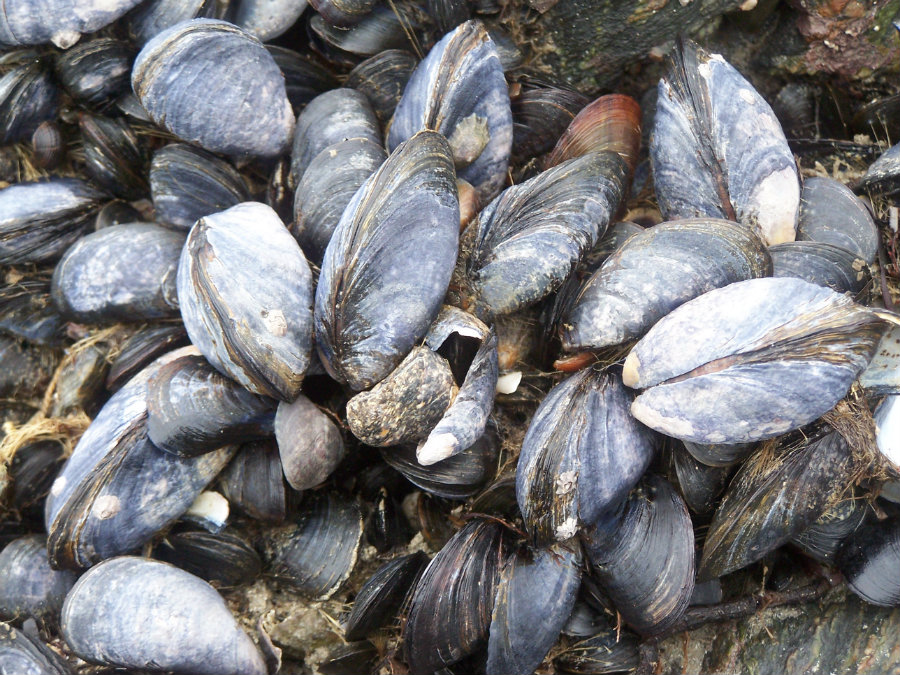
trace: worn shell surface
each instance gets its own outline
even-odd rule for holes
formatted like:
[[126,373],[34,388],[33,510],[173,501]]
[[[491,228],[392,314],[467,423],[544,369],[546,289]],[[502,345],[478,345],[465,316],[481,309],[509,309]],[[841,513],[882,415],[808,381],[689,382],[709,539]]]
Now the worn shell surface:
[[597,242],[614,216],[624,192],[626,168],[624,161],[612,152],[589,154],[558,165],[521,184],[508,188],[482,211],[463,241],[472,242],[465,273],[474,295],[472,301],[474,312],[481,316],[492,316],[511,312],[536,302],[561,286],[579,261]]
[[266,675],[267,671],[262,655],[252,641],[238,625],[219,593],[204,581],[169,564],[135,557],[119,557],[97,565],[80,579],[70,593],[62,610],[61,631],[69,647],[79,656],[89,662],[118,667],[210,675],[241,673],[245,675]]
[[739,281],[770,275],[772,263],[764,245],[750,229],[737,223],[714,219],[694,219],[661,223],[631,237],[619,250],[612,254],[581,288],[562,326],[562,342],[565,350],[597,349],[641,337],[654,323],[680,305],[711,290]]
[[476,21],[468,21],[443,37],[414,71],[406,86],[403,97],[397,107],[388,134],[387,145],[390,151],[422,129],[438,131],[449,140],[460,176],[474,187],[482,203],[487,203],[499,192],[506,178],[512,142],[512,119],[507,85],[496,49],[483,25]]
[[175,278],[185,234],[150,223],[135,223],[102,229],[78,240],[66,253],[55,268],[52,283],[52,298],[63,315],[82,322],[136,321],[179,316]]
[[900,520],[896,516],[882,521],[869,524],[858,529],[845,544],[838,557],[838,565],[852,591],[869,603],[884,606],[900,606],[900,578],[897,573],[900,563]]
[[20,45],[34,45],[52,42],[64,50],[77,42],[81,34],[92,33],[111,23],[140,3],[141,0],[4,0],[0,14],[0,47],[5,48]]
[[280,402],[275,419],[275,433],[285,477],[290,485],[296,490],[309,489],[323,482],[334,470],[345,456],[346,450],[339,430],[330,417],[301,394],[293,403]]
[[818,177],[811,177],[804,180],[801,196],[798,231],[797,236],[798,240],[808,240],[831,244],[846,249],[870,264],[874,261],[877,253],[879,236],[877,228],[867,208],[853,192],[841,183],[830,178]]
[[654,448],[653,434],[629,414],[631,395],[626,391],[617,375],[597,373],[591,369],[586,369],[568,378],[552,389],[536,411],[523,441],[516,474],[516,492],[520,510],[529,532],[537,545],[568,539],[584,526],[593,524],[605,510],[615,507],[637,483],[652,459]]
[[307,6],[307,0],[240,0],[234,13],[232,19],[234,23],[264,42],[271,40],[283,34],[296,22]]
[[870,277],[867,266],[862,258],[850,250],[831,244],[814,241],[797,241],[774,245],[768,249],[772,259],[774,277],[790,277],[802,279],[814,284],[827,287],[839,293],[858,293],[864,288]]
[[887,324],[874,312],[829,289],[791,278],[762,278],[737,283],[710,292],[685,304],[660,320],[632,350],[625,361],[622,378],[628,387],[646,389],[632,404],[632,414],[647,425],[671,436],[697,443],[740,443],[773,437],[809,423],[828,411],[845,395],[853,381],[867,365]]
[[47,70],[40,62],[23,65],[13,68],[0,79],[0,143],[4,144],[17,142],[29,138],[43,122],[55,119],[58,111],[60,97],[58,88]]
[[383,165],[357,192],[346,209],[326,251],[316,293],[315,326],[317,343],[322,363],[332,376],[357,391],[373,386],[393,370],[423,336],[439,311],[457,255],[459,211],[453,166],[448,144],[439,134],[425,130],[397,148]]
[[45,645],[39,637],[31,637],[27,634],[5,623],[0,623],[0,673],[14,675],[71,675],[72,671],[64,660]]
[[295,400],[310,359],[312,344],[312,282],[310,269],[297,243],[271,208],[262,204],[248,202],[199,220],[191,230],[181,256],[177,277],[178,298],[184,323],[193,343],[216,368],[253,392],[286,401]]
[[[49,620],[52,625],[56,622],[65,597],[77,579],[77,574],[68,570],[55,570],[50,567],[47,555],[46,538],[42,535],[31,535],[16,540],[7,545],[0,554],[0,618],[6,621],[23,619],[27,617]],[[5,671],[0,666],[0,673]]]
[[137,57],[132,73],[132,85],[135,93],[153,120],[184,140],[198,144],[210,151],[238,157],[275,157],[287,150],[294,128],[293,111],[286,94],[283,76],[271,56],[256,39],[239,28],[226,22],[207,19],[194,19],[163,31],[148,42]]
[[705,216],[738,221],[753,228],[766,245],[794,240],[800,201],[800,186],[794,159],[777,119],[769,106],[749,82],[719,55],[709,54],[690,41],[684,41],[676,47],[668,74],[661,80],[650,150],[656,192],[662,212],[667,220]]

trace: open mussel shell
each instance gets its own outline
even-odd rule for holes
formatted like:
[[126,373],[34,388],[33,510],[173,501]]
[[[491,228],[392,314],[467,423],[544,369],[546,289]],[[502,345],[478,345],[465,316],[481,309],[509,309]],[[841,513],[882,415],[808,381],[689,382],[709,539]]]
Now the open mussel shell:
[[798,240],[769,247],[773,268],[772,276],[799,278],[814,284],[827,287],[839,293],[857,293],[865,287],[870,277],[865,261],[852,251],[831,244],[814,241],[802,241]]
[[813,421],[835,406],[867,365],[887,324],[878,314],[829,289],[791,278],[761,278],[737,283],[709,292],[683,305],[659,321],[629,353],[622,371],[626,386],[645,390],[632,405],[632,414],[647,425],[670,436],[697,443],[740,443],[774,437]]
[[203,579],[219,589],[228,589],[251,582],[262,572],[262,561],[251,545],[242,538],[226,531],[214,534],[206,531],[184,531],[168,535],[153,551],[154,558],[177,566]]
[[73,652],[88,662],[125,668],[216,675],[239,673],[246,675],[266,675],[267,671],[262,654],[236,621],[219,593],[206,582],[187,572],[165,563],[134,557],[119,557],[99,564],[81,577],[66,599],[61,618],[62,635]]
[[337,88],[321,94],[309,102],[297,119],[291,154],[290,186],[298,186],[309,166],[318,155],[331,146],[349,139],[365,139],[376,145],[381,145],[380,126],[373,110],[365,95],[355,89]]
[[51,346],[60,344],[64,336],[63,325],[64,321],[51,300],[49,279],[42,275],[37,277],[28,277],[9,283],[0,285],[0,332],[22,339],[30,343]]
[[536,302],[560,287],[579,261],[597,242],[614,216],[624,192],[626,165],[615,153],[604,152],[585,155],[552,168],[525,182],[508,188],[481,212],[464,237],[464,248],[471,248],[465,266],[465,276],[473,296],[469,301],[476,315],[487,317],[513,312]]
[[152,325],[134,332],[122,345],[120,350],[111,365],[106,380],[106,387],[111,392],[117,391],[135,375],[157,358],[165,353],[188,344],[189,340],[183,326],[179,324]]
[[100,109],[107,107],[122,95],[130,91],[130,79],[132,62],[134,54],[129,44],[113,38],[96,38],[77,45],[61,53],[56,59],[56,71],[63,86],[73,98],[88,106]]
[[77,579],[77,574],[68,570],[55,570],[50,567],[47,555],[46,538],[42,535],[29,535],[9,543],[0,554],[0,619],[20,621],[28,617],[48,621],[51,625],[56,623],[66,595]]
[[312,349],[312,281],[310,269],[299,246],[272,209],[260,203],[248,202],[199,220],[191,230],[181,256],[177,276],[178,297],[183,321],[192,341],[212,365],[254,393],[290,402],[297,397]]
[[104,195],[84,182],[75,178],[54,177],[40,182],[14,184],[0,191],[0,265],[19,264],[31,262],[46,262],[59,257],[85,230],[102,201]]
[[323,482],[334,470],[345,456],[346,451],[340,431],[331,418],[301,394],[293,403],[283,402],[279,404],[275,418],[275,433],[285,477],[289,484],[296,490],[309,489]]
[[361,640],[379,629],[392,623],[401,607],[415,585],[428,560],[427,555],[419,551],[387,562],[377,569],[365,583],[355,597],[353,607],[344,625],[346,639],[350,641]]
[[530,675],[540,664],[557,639],[573,608],[581,580],[580,549],[576,544],[556,544],[549,548],[532,551],[518,551],[510,555],[501,571],[491,620],[486,669],[487,675]]
[[865,517],[867,510],[867,502],[851,492],[843,499],[829,508],[814,522],[802,532],[792,538],[792,543],[817,561],[833,565],[843,542],[859,527]]
[[457,256],[459,209],[453,166],[448,144],[440,134],[424,130],[397,148],[372,177],[360,188],[349,203],[326,250],[316,291],[315,328],[320,359],[331,376],[355,390],[367,389],[386,377],[421,339],[440,310]]
[[496,521],[473,519],[457,532],[431,561],[416,586],[403,634],[405,652],[411,675],[424,675],[451,665],[474,653],[486,644],[501,566],[506,557],[507,537],[505,529]]
[[132,321],[177,317],[179,312],[175,281],[178,264],[185,238],[184,234],[150,223],[136,223],[106,228],[83,237],[67,250],[55,269],[52,281],[52,298],[61,314],[76,321],[89,323],[97,322]]
[[392,150],[422,129],[438,131],[448,138],[460,177],[474,187],[482,203],[487,203],[496,196],[504,184],[510,156],[513,134],[508,89],[497,52],[484,26],[479,21],[467,21],[445,36],[436,44],[410,77],[389,129],[387,145]]
[[42,123],[55,119],[59,105],[59,91],[50,74],[39,61],[14,67],[0,79],[0,144],[14,143],[31,137]]
[[82,114],[79,120],[79,126],[84,149],[85,169],[94,182],[108,192],[124,199],[136,200],[145,197],[149,189],[145,169],[145,159],[136,134],[124,118],[112,118]]
[[26,633],[4,623],[0,623],[0,672],[33,675],[72,675],[72,671],[64,659],[50,649],[37,637],[31,637]]
[[318,95],[338,86],[338,82],[332,73],[310,57],[293,50],[275,45],[267,44],[266,48],[270,53],[284,75],[287,95],[296,114],[297,114]]
[[[275,157],[287,150],[294,128],[293,111],[286,94],[283,75],[270,55],[256,38],[230,23],[207,19],[196,19],[176,25],[157,35],[146,44],[136,59],[132,73],[133,90],[153,120],[184,140],[198,144],[210,151],[238,157]],[[208,83],[198,88],[197,81]]]
[[272,436],[276,402],[272,399],[252,393],[214,369],[202,356],[185,355],[162,366],[151,378],[148,384],[147,403],[148,412],[147,429],[150,439],[158,448],[182,457],[192,457],[214,450],[223,445],[263,439]]
[[604,511],[615,507],[637,483],[653,457],[655,442],[653,434],[629,414],[631,397],[617,375],[586,369],[573,375],[552,389],[535,412],[523,442],[517,468],[516,491],[519,507],[528,530],[538,546],[572,538],[584,525],[592,525]]
[[585,543],[593,574],[626,623],[642,635],[653,635],[663,632],[677,621],[688,606],[694,587],[694,533],[686,505],[671,485],[659,476],[648,475],[629,496],[617,512],[610,513],[592,529],[585,531]]
[[285,586],[308,597],[323,600],[332,596],[349,576],[356,562],[363,531],[363,520],[357,505],[333,493],[316,493],[303,505],[296,524],[275,532],[266,541],[266,556],[270,563],[270,573],[273,578]]
[[53,567],[84,568],[107,558],[134,550],[176,519],[190,507],[194,500],[222,469],[234,453],[235,447],[226,447],[196,458],[179,458],[156,448],[149,439],[146,429],[148,381],[159,368],[182,353],[174,352],[152,363],[109,399],[85,432],[54,483],[47,500],[45,522],[48,534],[48,551]]
[[406,85],[418,62],[417,58],[409,51],[398,49],[389,49],[375,55],[357,65],[348,75],[344,85],[357,90],[366,95],[382,125],[386,125],[391,119],[398,104],[401,99]]
[[321,262],[326,248],[347,205],[358,190],[386,159],[386,155],[380,144],[366,138],[351,138],[336,143],[325,148],[311,160],[295,190],[293,209],[294,223],[291,228],[305,254],[313,262]]
[[233,12],[229,15],[229,19],[235,24],[265,43],[283,34],[294,25],[307,6],[307,0],[239,0],[236,4],[232,3]]
[[60,0],[6,0],[3,5],[2,19],[0,23],[0,48],[22,45],[36,45],[52,42],[62,50],[75,44],[82,34],[92,33],[108,25],[139,4],[141,0]]
[[285,519],[288,506],[288,491],[285,486],[282,467],[277,445],[274,439],[243,444],[223,473],[222,478],[223,491],[229,502],[251,518],[272,522],[280,522]]
[[822,438],[793,449],[761,449],[745,463],[728,488],[709,528],[698,572],[698,579],[706,580],[724,575],[753,563],[807,529],[833,504],[843,496],[855,466],[850,449],[841,435],[833,431]]
[[738,221],[753,228],[767,246],[795,239],[800,199],[800,185],[794,158],[776,117],[770,107],[749,82],[719,55],[707,53],[692,42],[678,40],[667,75],[661,80],[650,149],[656,195],[666,220],[704,216]]
[[619,250],[612,254],[581,288],[562,324],[562,341],[564,350],[598,349],[641,337],[660,319],[682,304],[711,290],[736,282],[771,275],[772,262],[763,243],[747,226],[723,220],[708,218],[680,220],[659,224],[631,237]]
[[866,206],[843,184],[830,178],[818,177],[810,177],[803,182],[797,239],[833,244],[852,252],[858,257],[871,264],[877,255],[879,236],[877,228]]
[[221,18],[220,3],[213,0],[146,0],[137,8],[128,14],[124,22],[127,26],[130,34],[139,45],[143,45],[157,34],[178,23],[196,18]]
[[151,162],[149,178],[152,198],[157,220],[187,230],[200,218],[226,209],[248,200],[249,192],[243,178],[229,163],[196,147],[184,144],[169,144],[155,153]]
[[511,94],[511,109],[513,120],[513,158],[520,162],[527,161],[552,149],[555,142],[563,133],[578,113],[591,100],[575,90],[526,80],[515,84],[521,89],[515,94]]
[[859,528],[845,543],[838,557],[838,565],[850,588],[853,592],[867,602],[883,606],[900,606],[900,578],[896,572],[900,567],[900,519],[894,516],[879,522],[873,522]]

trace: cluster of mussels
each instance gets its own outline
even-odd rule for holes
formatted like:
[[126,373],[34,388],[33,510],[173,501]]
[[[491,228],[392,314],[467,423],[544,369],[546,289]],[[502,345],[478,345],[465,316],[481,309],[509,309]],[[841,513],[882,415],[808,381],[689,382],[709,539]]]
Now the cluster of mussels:
[[[307,0],[1,0],[0,167],[11,185],[0,190],[0,392],[5,400],[0,619],[0,673],[58,674],[89,666],[211,675],[265,675],[303,666],[323,672],[532,673],[551,655],[556,670],[577,673],[625,672],[637,668],[639,643],[674,630],[689,605],[721,601],[720,577],[756,562],[786,543],[841,571],[854,592],[872,604],[900,605],[900,446],[898,318],[868,302],[880,235],[866,202],[834,179],[801,177],[778,120],[758,92],[725,60],[683,40],[676,43],[652,113],[649,157],[642,160],[641,107],[630,97],[611,93],[592,102],[568,88],[506,77],[520,58],[485,2],[435,1]],[[234,616],[223,596],[259,577],[289,598],[353,600],[341,622],[347,642],[325,655],[288,649],[259,616]],[[900,145],[876,160],[856,190],[885,197],[900,188]],[[307,28],[308,54],[264,44],[299,21]],[[623,223],[628,195],[653,191],[660,210]],[[243,629],[260,620],[258,641]]]

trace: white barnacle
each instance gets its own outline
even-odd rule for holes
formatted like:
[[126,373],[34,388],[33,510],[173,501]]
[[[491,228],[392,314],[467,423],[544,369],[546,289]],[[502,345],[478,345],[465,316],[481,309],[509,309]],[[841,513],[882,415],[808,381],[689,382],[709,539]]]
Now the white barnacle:
[[559,525],[557,527],[555,531],[555,536],[556,540],[561,541],[569,539],[575,535],[577,531],[577,519],[573,517],[569,517]]
[[555,494],[558,495],[566,495],[574,490],[576,486],[577,476],[577,472],[573,471],[565,471],[558,475],[556,479]]

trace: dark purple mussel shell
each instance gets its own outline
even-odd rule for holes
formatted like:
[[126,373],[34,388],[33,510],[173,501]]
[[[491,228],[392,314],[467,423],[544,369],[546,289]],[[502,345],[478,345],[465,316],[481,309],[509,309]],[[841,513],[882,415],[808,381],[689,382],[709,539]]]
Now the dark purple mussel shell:
[[868,524],[858,529],[844,545],[838,556],[838,565],[850,588],[853,592],[867,602],[883,606],[900,606],[900,578],[897,573],[900,568],[900,520],[895,516],[881,521]]
[[165,353],[190,343],[183,325],[177,324],[150,325],[135,332],[125,341],[110,367],[106,382],[107,389],[112,392],[117,391],[135,375],[157,358]]
[[282,402],[278,406],[274,426],[281,462],[287,482],[296,490],[306,490],[323,482],[334,470],[345,456],[346,450],[340,431],[331,418],[302,394],[293,403]]
[[242,538],[227,531],[216,533],[189,530],[170,534],[153,550],[154,558],[177,566],[203,579],[219,589],[228,589],[251,582],[262,572],[262,560],[250,544]]
[[307,55],[282,47],[274,45],[265,45],[284,75],[287,95],[296,114],[299,114],[301,110],[317,96],[338,86],[337,80],[331,72]]
[[0,332],[34,344],[53,346],[60,344],[64,337],[63,325],[64,321],[51,300],[49,279],[43,275],[26,277],[0,286]]
[[406,85],[418,62],[417,58],[408,51],[400,49],[389,49],[375,55],[357,65],[348,75],[344,85],[357,90],[365,94],[382,125],[386,125],[391,119],[398,104],[401,99]]
[[[675,441],[670,444],[670,451],[669,462],[681,494],[691,512],[700,515],[711,513],[715,508],[722,493],[725,489],[732,472],[729,466],[709,466],[697,460],[680,442]],[[670,481],[673,475],[669,473]]]
[[16,66],[0,78],[0,144],[14,143],[30,138],[42,124],[56,118],[59,106],[60,92],[50,74],[40,60]]
[[135,200],[146,196],[149,190],[145,167],[146,161],[136,133],[124,118],[112,118],[95,115],[82,114],[79,119],[79,125],[83,146],[86,172],[94,182],[108,192],[124,199]]
[[569,125],[580,110],[590,102],[588,98],[575,90],[526,80],[518,83],[519,91],[511,96],[511,108],[513,120],[513,158],[520,162],[525,162],[552,149],[556,141]]
[[118,97],[131,91],[130,82],[131,68],[134,55],[132,48],[128,43],[112,38],[102,37],[82,42],[60,54],[56,61],[56,71],[60,81],[68,93],[79,102],[95,109],[108,108]]
[[843,543],[862,524],[867,512],[867,502],[849,490],[847,495],[828,509],[814,522],[802,532],[793,537],[792,543],[814,559],[830,565],[835,564],[837,555]]

